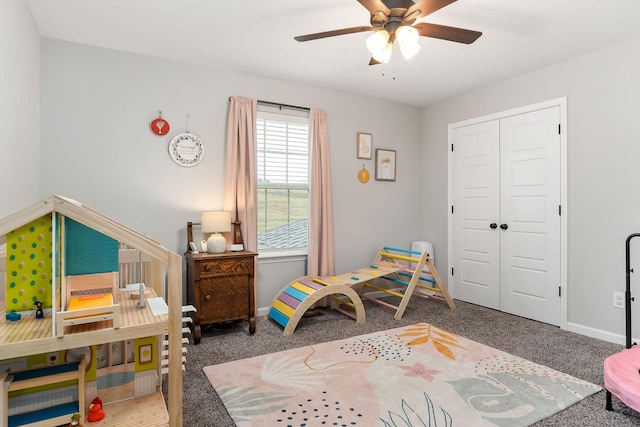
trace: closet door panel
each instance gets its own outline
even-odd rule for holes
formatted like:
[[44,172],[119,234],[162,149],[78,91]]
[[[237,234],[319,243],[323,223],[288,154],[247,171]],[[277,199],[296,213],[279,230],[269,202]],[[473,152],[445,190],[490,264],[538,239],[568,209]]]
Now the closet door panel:
[[491,224],[499,221],[499,127],[497,121],[492,121],[455,129],[453,136],[453,160],[454,174],[453,178],[454,196],[453,233],[454,272],[453,276],[456,298],[465,301],[497,309],[500,303],[499,264],[499,234],[497,228],[491,228]]
[[560,323],[560,298],[558,292],[560,281],[560,162],[559,107],[553,107],[500,120],[500,168],[501,172],[500,205],[500,220],[504,227],[500,229],[501,299],[500,310],[556,325]]

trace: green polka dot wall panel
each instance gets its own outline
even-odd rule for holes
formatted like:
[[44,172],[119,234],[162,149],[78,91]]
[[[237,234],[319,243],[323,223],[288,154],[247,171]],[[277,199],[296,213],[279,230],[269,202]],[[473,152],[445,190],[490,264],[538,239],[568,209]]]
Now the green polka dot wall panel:
[[6,284],[6,298],[7,312],[32,310],[34,301],[37,300],[43,303],[43,307],[51,307],[52,293],[52,216],[48,214],[7,234],[7,254],[6,267],[7,271]]
[[64,224],[64,249],[65,275],[73,275],[92,274],[118,271],[118,252],[119,246],[118,241],[95,230],[69,218],[65,217]]

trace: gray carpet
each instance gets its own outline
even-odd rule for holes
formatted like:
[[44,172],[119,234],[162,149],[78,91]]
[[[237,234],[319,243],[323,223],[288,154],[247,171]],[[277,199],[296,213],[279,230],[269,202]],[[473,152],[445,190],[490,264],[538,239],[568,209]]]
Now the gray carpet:
[[[394,321],[392,312],[374,304],[365,302],[367,322],[361,325],[336,312],[320,309],[314,312],[317,316],[302,319],[291,337],[283,337],[281,327],[265,317],[258,320],[256,334],[249,337],[246,322],[232,322],[203,329],[201,344],[194,345],[192,339],[188,347],[186,370],[183,383],[184,396],[183,413],[185,427],[231,427],[235,425],[201,369],[205,366],[242,359],[302,346],[354,336],[420,322],[426,322],[495,348],[603,386],[603,358],[622,350],[622,346],[561,330],[556,327],[458,301],[456,310],[449,310],[445,304],[413,297],[401,321]],[[535,424],[535,426],[640,426],[640,414],[626,406],[614,397],[614,412],[604,410],[605,392],[601,391],[550,417]]]

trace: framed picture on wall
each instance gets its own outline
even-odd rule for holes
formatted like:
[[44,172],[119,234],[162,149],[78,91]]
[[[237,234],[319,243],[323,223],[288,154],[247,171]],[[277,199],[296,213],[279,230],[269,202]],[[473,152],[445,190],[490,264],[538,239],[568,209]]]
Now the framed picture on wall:
[[152,362],[153,358],[153,352],[152,354],[153,349],[152,344],[147,344],[139,346],[139,362],[140,364],[144,364]]
[[360,159],[368,159],[368,160],[372,159],[372,135],[368,133],[358,132],[357,135],[357,158]]
[[376,149],[375,172],[375,179],[379,181],[395,181],[396,175],[396,150],[380,149]]

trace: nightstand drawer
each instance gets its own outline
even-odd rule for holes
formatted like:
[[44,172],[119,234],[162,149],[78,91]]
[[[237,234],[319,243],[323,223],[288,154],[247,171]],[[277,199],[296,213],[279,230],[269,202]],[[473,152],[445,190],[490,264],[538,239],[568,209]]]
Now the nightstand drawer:
[[253,271],[253,257],[245,257],[243,258],[223,258],[212,261],[203,261],[197,264],[197,270],[196,274],[197,278],[202,277],[210,277],[218,275],[241,274],[251,274]]

